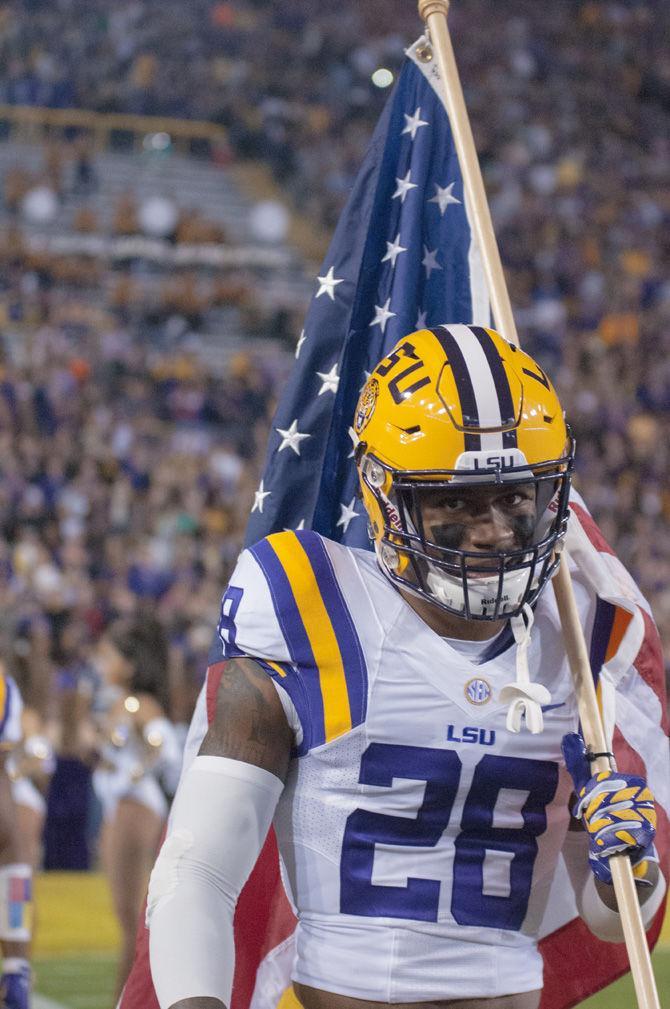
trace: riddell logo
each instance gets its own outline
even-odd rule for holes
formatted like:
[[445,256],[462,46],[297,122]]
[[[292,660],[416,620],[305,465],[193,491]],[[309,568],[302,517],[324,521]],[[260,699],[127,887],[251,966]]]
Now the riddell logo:
[[[497,597],[487,598],[482,600],[482,605],[489,606],[495,605],[498,601]],[[503,604],[509,602],[509,595],[504,595],[500,597],[500,603]]]
[[392,503],[385,496],[383,500],[383,505],[386,515],[387,522],[390,528],[396,531],[402,531],[402,528],[398,511]]

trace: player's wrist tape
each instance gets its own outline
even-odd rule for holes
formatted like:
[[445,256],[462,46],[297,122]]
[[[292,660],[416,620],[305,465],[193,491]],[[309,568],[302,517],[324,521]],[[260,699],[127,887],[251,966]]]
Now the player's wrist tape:
[[234,967],[233,918],[237,899],[262,849],[283,785],[276,776],[256,766],[223,757],[197,756],[182,778],[171,813],[167,835],[151,875],[147,904],[147,924],[150,930],[150,958],[152,978],[160,1007],[166,1009],[184,999],[202,997],[219,998],[229,1007]]
[[5,941],[20,942],[29,941],[32,933],[32,870],[29,864],[22,863],[0,866],[0,940]]

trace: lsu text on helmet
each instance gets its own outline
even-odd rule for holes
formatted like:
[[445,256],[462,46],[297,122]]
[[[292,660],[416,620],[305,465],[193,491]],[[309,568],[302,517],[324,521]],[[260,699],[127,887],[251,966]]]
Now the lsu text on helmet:
[[[462,325],[446,325],[409,334],[376,366],[361,394],[354,417],[353,432],[361,490],[380,567],[392,582],[465,619],[497,620],[520,613],[526,603],[533,604],[557,566],[557,553],[567,527],[569,490],[575,447],[555,391],[546,374],[532,358],[491,329]],[[443,541],[423,524],[426,502],[449,509],[456,497],[466,503],[486,494],[486,488],[500,488],[514,500],[516,489],[531,500],[530,515],[520,524],[510,549],[463,549],[454,540],[453,526]]]

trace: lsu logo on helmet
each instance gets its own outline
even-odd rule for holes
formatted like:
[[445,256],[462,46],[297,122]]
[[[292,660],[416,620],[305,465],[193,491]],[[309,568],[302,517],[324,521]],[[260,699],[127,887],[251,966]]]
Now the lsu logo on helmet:
[[356,434],[360,435],[370,420],[374,412],[379,394],[379,383],[377,379],[371,377],[366,384],[360,397],[356,412],[354,423],[354,429]]

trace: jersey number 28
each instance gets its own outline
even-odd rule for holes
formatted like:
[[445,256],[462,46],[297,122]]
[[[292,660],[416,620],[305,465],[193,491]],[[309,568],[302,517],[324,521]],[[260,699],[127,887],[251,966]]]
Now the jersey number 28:
[[[546,829],[546,808],[554,796],[558,782],[558,764],[550,762],[486,754],[476,766],[454,846],[451,912],[458,924],[519,930],[526,915],[538,838]],[[344,836],[340,874],[341,912],[346,914],[437,921],[441,881],[408,876],[407,886],[379,885],[371,883],[376,846],[435,847],[447,826],[460,780],[462,764],[456,751],[393,744],[371,743],[362,756],[359,783],[391,788],[394,778],[426,780],[423,802],[414,819],[358,809],[348,816]],[[484,862],[487,850],[511,854],[509,896],[490,895],[484,892]],[[495,804],[502,788],[528,792],[521,810],[522,828],[493,827]]]

